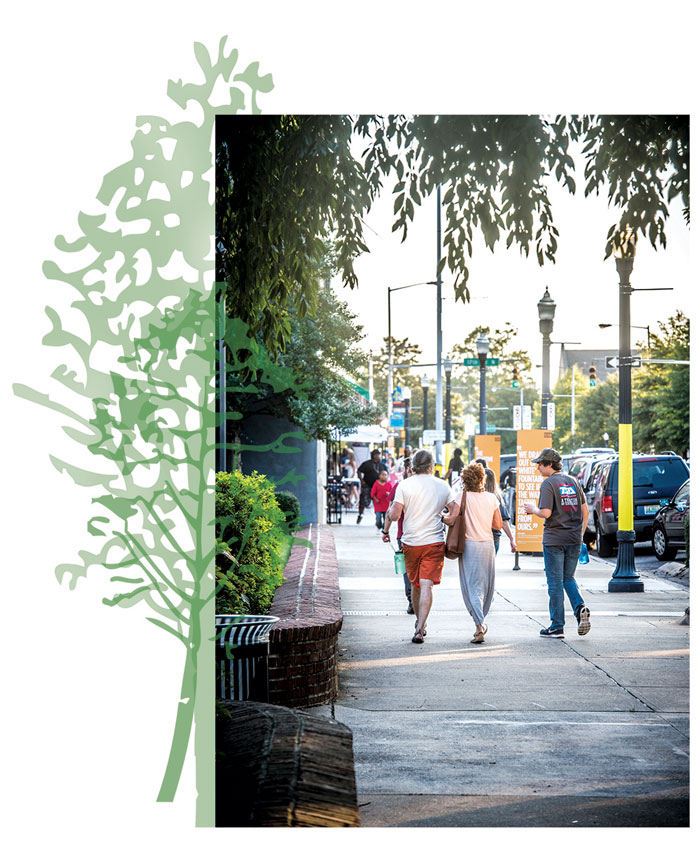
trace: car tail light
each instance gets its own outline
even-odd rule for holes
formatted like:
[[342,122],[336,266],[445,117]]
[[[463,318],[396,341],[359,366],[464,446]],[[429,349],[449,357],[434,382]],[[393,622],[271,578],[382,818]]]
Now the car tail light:
[[605,495],[602,500],[602,511],[606,513],[613,513],[613,500],[611,495]]

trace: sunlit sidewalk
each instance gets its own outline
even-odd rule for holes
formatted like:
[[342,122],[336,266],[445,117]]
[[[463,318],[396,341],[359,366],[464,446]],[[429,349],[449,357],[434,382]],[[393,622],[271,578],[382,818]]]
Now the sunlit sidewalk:
[[[410,643],[415,617],[407,614],[402,578],[394,574],[392,550],[381,541],[367,512],[362,525],[343,524],[333,528],[338,553],[343,623],[340,639],[340,690],[332,712],[353,730],[357,777],[365,825],[400,825],[403,807],[416,825],[423,825],[415,807],[425,800],[425,825],[469,825],[475,798],[500,795],[503,807],[527,798],[583,795],[594,802],[642,800],[658,826],[661,808],[677,818],[687,809],[688,755],[688,628],[679,624],[689,600],[688,591],[654,577],[645,577],[645,593],[607,593],[614,565],[595,559],[578,569],[577,579],[591,613],[592,630],[580,637],[569,606],[564,640],[541,640],[538,631],[550,621],[542,557],[520,556],[520,571],[513,571],[514,555],[502,546],[497,558],[496,593],[488,619],[489,629],[484,645],[470,645],[474,627],[460,596],[456,561],[446,561],[442,583],[436,587],[424,645]],[[498,826],[498,806],[490,824]],[[419,771],[414,760],[426,760]]]

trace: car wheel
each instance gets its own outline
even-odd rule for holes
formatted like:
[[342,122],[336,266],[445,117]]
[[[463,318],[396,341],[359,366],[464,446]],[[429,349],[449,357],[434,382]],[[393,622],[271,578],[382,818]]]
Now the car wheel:
[[614,555],[615,551],[615,546],[611,537],[601,532],[600,524],[596,524],[596,552],[601,557],[609,557]]
[[667,537],[662,527],[656,526],[653,531],[652,542],[654,553],[659,561],[670,561],[674,560],[677,554],[677,549],[669,547]]

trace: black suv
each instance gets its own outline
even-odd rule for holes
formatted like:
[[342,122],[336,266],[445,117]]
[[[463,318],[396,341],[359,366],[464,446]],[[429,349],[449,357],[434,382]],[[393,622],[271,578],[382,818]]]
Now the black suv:
[[675,559],[678,550],[686,550],[686,524],[688,520],[690,511],[690,481],[688,480],[679,489],[668,504],[662,507],[656,515],[652,529],[652,546],[657,559],[661,561],[670,561]]
[[[668,503],[679,488],[689,477],[689,468],[679,455],[633,455],[633,512],[636,541],[650,540],[655,516],[660,508]],[[615,554],[618,525],[618,458],[614,457],[597,466],[594,489],[588,491],[589,501],[589,525],[595,532],[597,554],[603,557]]]

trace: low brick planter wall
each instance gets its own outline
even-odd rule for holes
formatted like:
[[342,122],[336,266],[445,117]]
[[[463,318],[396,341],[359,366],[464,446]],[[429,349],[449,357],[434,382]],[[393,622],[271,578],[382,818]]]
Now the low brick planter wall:
[[326,525],[312,524],[300,530],[296,536],[311,541],[313,548],[294,545],[284,572],[285,581],[277,590],[269,613],[280,618],[270,631],[269,682],[269,703],[292,707],[307,707],[331,702],[337,692],[338,633],[342,624],[338,579],[338,569],[334,538],[330,529]]
[[224,701],[217,715],[216,758],[216,827],[358,827],[360,823],[353,757],[352,734],[349,728],[329,718],[273,705],[248,701]]

